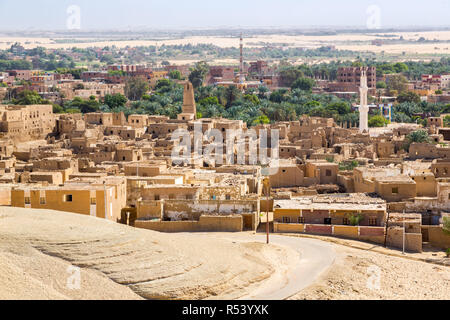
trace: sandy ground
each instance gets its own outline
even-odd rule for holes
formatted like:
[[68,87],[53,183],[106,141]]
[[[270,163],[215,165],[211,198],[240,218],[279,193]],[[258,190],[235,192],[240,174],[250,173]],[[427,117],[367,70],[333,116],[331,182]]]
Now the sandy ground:
[[418,261],[413,261],[402,258],[389,256],[383,254],[355,249],[336,245],[337,258],[332,268],[313,285],[292,297],[293,300],[333,300],[348,299],[352,300],[369,299],[387,299],[391,300],[402,299],[412,299],[416,300],[423,299],[450,299],[450,268]]
[[[447,54],[450,47],[450,43],[428,44],[386,45],[378,47],[370,44],[370,40],[381,39],[387,33],[370,33],[366,34],[362,33],[357,34],[353,33],[343,33],[338,35],[314,36],[295,35],[297,36],[281,35],[261,35],[245,38],[245,47],[258,47],[269,44],[273,45],[289,47],[308,47],[313,48],[328,45],[335,45],[339,49],[344,49],[358,51],[365,51],[393,53],[398,54],[403,52],[415,54],[436,53]],[[5,49],[10,47],[16,41],[21,43],[27,48],[33,48],[39,46],[50,48],[71,48],[73,47],[84,48],[96,46],[101,47],[114,45],[120,48],[128,46],[170,45],[199,44],[213,44],[222,47],[239,47],[239,40],[233,37],[203,36],[194,36],[180,39],[162,40],[158,41],[134,40],[116,41],[118,40],[77,43],[55,43],[54,39],[46,38],[16,37],[0,37],[0,49]],[[403,36],[405,40],[411,40],[415,41],[421,37],[423,37],[428,40],[436,40],[450,41],[450,31],[429,31],[425,32],[396,32],[388,33],[388,35],[393,35],[397,38]]]
[[[267,279],[274,271],[276,265],[284,264],[288,256],[292,255],[289,249],[276,246],[267,246],[260,242],[243,243],[223,240],[199,235],[164,234],[146,230],[136,229],[104,220],[81,215],[53,211],[0,207],[0,299],[135,299],[141,297],[149,299],[180,299],[237,298],[244,295],[261,281]],[[67,269],[70,265],[82,268],[80,290],[72,290],[67,286],[70,276]]]
[[[287,273],[300,254],[287,246],[274,245],[267,246],[250,233],[228,234],[166,234],[134,228],[87,216],[53,211],[0,207],[0,299],[235,299],[252,294],[278,272]],[[450,299],[450,267],[415,260],[424,259],[440,263],[446,260],[443,252],[430,250],[421,254],[408,253],[404,256],[397,250],[352,240],[315,236],[306,237],[329,241],[337,255],[334,264],[312,285],[291,297],[291,299]],[[79,289],[71,287],[74,265],[81,269]]]
[[74,299],[78,300],[89,299],[89,300],[96,299],[104,300],[111,299],[120,299],[124,300],[133,299],[142,299],[129,288],[118,284],[112,281],[100,272],[94,270],[84,269],[80,270],[80,281],[78,287],[76,278],[70,278],[75,274],[71,264],[64,260],[49,256],[42,253],[23,242],[4,238],[0,235],[0,300],[11,299],[49,299],[53,300]]

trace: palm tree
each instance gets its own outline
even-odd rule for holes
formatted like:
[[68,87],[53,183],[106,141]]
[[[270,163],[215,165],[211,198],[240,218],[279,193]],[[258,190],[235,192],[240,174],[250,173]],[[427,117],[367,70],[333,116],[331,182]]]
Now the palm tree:
[[411,132],[407,137],[407,140],[411,143],[426,143],[430,141],[428,134],[425,130],[419,130]]

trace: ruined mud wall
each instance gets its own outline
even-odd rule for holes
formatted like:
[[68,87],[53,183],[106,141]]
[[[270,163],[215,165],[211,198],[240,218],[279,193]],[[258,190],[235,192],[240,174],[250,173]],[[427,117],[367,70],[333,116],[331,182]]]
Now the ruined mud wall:
[[162,232],[207,232],[241,232],[243,229],[243,217],[239,215],[235,215],[231,216],[201,216],[199,221],[147,221],[135,220],[135,227]]
[[[380,244],[384,244],[385,234],[385,227],[379,227],[352,226],[322,225],[299,224],[289,223],[280,223],[274,222],[274,233],[301,233],[323,235],[332,236],[336,236],[363,241],[366,241]],[[413,252],[422,252],[422,233],[405,233],[405,250]],[[403,248],[403,228],[395,227],[389,229],[387,240],[388,246],[399,248]]]

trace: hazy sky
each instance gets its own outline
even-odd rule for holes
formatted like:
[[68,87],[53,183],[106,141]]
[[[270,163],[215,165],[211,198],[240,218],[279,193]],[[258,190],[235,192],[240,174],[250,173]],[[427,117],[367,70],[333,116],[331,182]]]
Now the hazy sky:
[[158,29],[191,27],[200,28],[229,26],[238,27],[283,26],[289,27],[316,26],[366,26],[370,15],[366,10],[372,5],[378,6],[380,27],[435,26],[450,26],[450,0],[287,0],[127,0],[0,0],[0,30],[27,29],[64,30],[69,16],[67,10],[70,5],[76,5],[80,7],[81,29],[103,29],[148,28]]

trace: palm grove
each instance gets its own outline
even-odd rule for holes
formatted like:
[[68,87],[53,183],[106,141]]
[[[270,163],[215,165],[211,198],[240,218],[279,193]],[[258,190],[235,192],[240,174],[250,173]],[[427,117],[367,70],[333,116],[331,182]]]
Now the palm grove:
[[[240,119],[246,122],[248,126],[279,121],[293,121],[304,115],[333,118],[339,123],[345,122],[357,126],[360,115],[352,110],[351,105],[360,99],[355,95],[347,101],[330,94],[313,94],[312,89],[315,84],[313,77],[330,79],[334,77],[338,67],[344,65],[362,65],[361,61],[344,63],[336,62],[311,66],[307,65],[294,66],[284,62],[280,63],[279,69],[282,85],[287,88],[271,91],[263,85],[258,88],[250,88],[242,92],[237,87],[207,86],[202,85],[209,70],[208,63],[201,61],[192,68],[188,78],[194,86],[199,118],[222,117],[232,119]],[[59,113],[93,112],[97,111],[110,112],[124,112],[126,116],[130,114],[149,114],[164,115],[174,118],[182,111],[183,87],[175,81],[183,78],[177,70],[169,73],[169,79],[159,80],[150,95],[148,83],[140,78],[130,78],[125,84],[125,96],[120,94],[107,95],[100,101],[93,97],[88,99],[76,98],[64,102],[62,98],[54,104],[54,112]],[[398,96],[398,102],[394,107],[393,122],[417,122],[424,121],[415,115],[424,112],[436,116],[450,111],[450,105],[428,103],[420,100],[419,96],[406,90],[407,77],[415,77],[416,71],[428,67],[421,63],[376,63],[379,72],[394,73],[388,85],[383,82],[377,83],[377,95],[389,94]],[[20,104],[40,104],[49,103],[34,92],[25,90],[19,93],[11,92],[9,103]],[[384,126],[387,122],[382,116],[375,114],[368,120],[371,127]],[[450,62],[441,60],[438,66],[433,65],[427,68],[450,69]],[[366,60],[364,64],[371,65]]]

